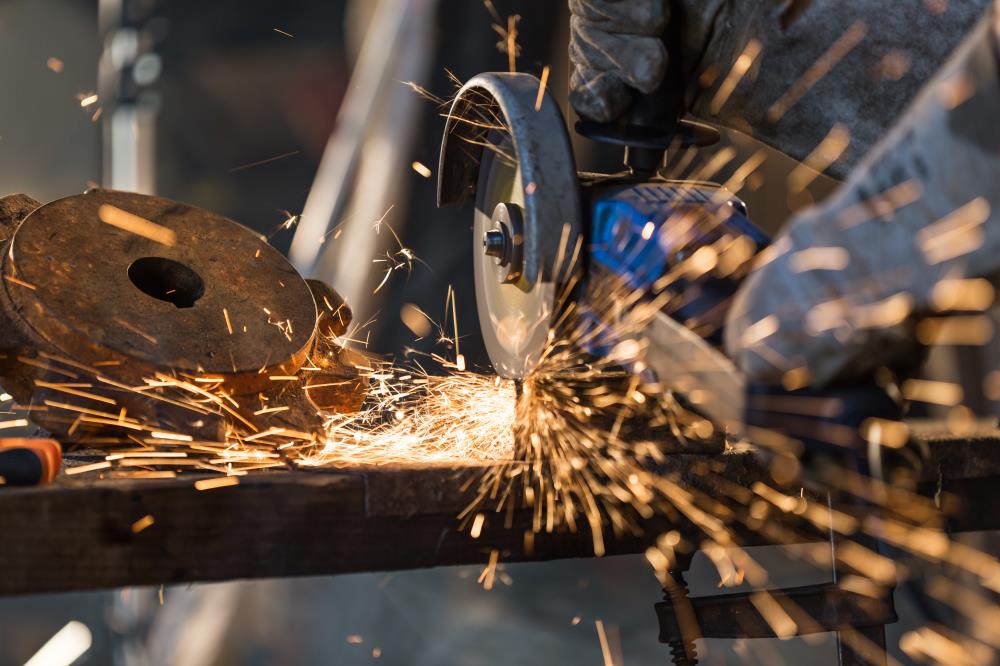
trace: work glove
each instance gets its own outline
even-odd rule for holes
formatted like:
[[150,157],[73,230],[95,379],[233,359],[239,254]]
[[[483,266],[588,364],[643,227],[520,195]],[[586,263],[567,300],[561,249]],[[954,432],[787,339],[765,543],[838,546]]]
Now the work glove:
[[580,116],[594,121],[607,122],[614,120],[627,109],[631,101],[630,88],[649,93],[656,89],[666,72],[667,53],[661,37],[668,18],[667,0],[569,0],[571,33],[569,52],[573,70],[570,83],[570,101]]
[[804,380],[815,387],[867,375],[880,366],[892,366],[915,359],[913,341],[931,345],[949,320],[939,318],[950,311],[986,308],[993,296],[990,281],[1000,270],[1000,116],[1000,80],[992,14],[979,24],[920,94],[898,123],[851,174],[849,180],[828,202],[797,217],[760,259],[761,264],[741,286],[729,313],[725,336],[726,350],[751,381],[766,385],[801,385]]

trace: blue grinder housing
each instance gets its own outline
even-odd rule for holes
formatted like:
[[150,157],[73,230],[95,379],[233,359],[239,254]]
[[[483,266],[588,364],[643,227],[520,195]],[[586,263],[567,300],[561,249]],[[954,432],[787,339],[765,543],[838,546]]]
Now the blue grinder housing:
[[624,281],[630,288],[647,292],[650,298],[664,289],[675,295],[668,306],[670,317],[685,323],[715,345],[721,344],[724,314],[746,271],[708,271],[694,278],[680,276],[657,288],[663,276],[670,275],[699,248],[715,246],[728,240],[747,239],[752,243],[751,256],[770,244],[770,237],[749,220],[744,202],[715,183],[694,181],[674,181],[658,179],[624,185],[611,180],[584,190],[592,197],[591,205],[583,207],[591,214],[588,224],[590,269],[600,268]]

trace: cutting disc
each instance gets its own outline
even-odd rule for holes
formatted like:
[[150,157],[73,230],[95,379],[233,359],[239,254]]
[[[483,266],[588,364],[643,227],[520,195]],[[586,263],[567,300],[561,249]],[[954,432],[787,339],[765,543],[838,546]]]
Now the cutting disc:
[[521,380],[536,365],[544,351],[557,307],[557,295],[573,272],[572,259],[580,235],[581,223],[579,185],[567,131],[559,108],[538,79],[528,74],[490,73],[473,77],[457,94],[450,113],[442,147],[442,160],[439,172],[439,204],[467,200],[474,191],[473,257],[478,310],[484,342],[498,375]]
[[499,254],[517,255],[518,246],[523,245],[523,226],[515,221],[493,218],[520,216],[525,204],[525,192],[520,168],[505,156],[513,147],[508,136],[499,141],[497,150],[487,149],[481,163],[477,187],[473,231],[474,274],[478,312],[485,344],[496,372],[502,376],[520,379],[536,365],[544,349],[555,308],[556,287],[554,281],[537,279],[532,284],[517,267],[515,258],[487,254],[489,233],[507,245]]

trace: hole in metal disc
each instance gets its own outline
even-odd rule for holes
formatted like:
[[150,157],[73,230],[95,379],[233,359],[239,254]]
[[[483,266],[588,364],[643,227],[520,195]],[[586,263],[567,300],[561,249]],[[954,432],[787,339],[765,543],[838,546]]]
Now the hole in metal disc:
[[171,303],[178,308],[190,308],[204,293],[204,282],[198,273],[183,263],[162,257],[144,257],[134,261],[127,270],[128,276],[133,285],[147,295],[162,301]]

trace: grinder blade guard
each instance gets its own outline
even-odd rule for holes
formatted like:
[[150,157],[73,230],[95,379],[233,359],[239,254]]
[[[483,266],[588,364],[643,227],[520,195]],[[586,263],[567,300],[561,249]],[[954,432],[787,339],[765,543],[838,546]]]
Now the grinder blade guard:
[[569,281],[581,232],[581,200],[572,151],[562,115],[552,98],[544,95],[538,105],[539,80],[527,74],[490,73],[474,77],[458,92],[449,115],[442,145],[438,198],[438,205],[473,200],[475,204],[473,231],[474,274],[480,323],[486,347],[498,375],[520,380],[537,364],[545,348],[561,287]]

